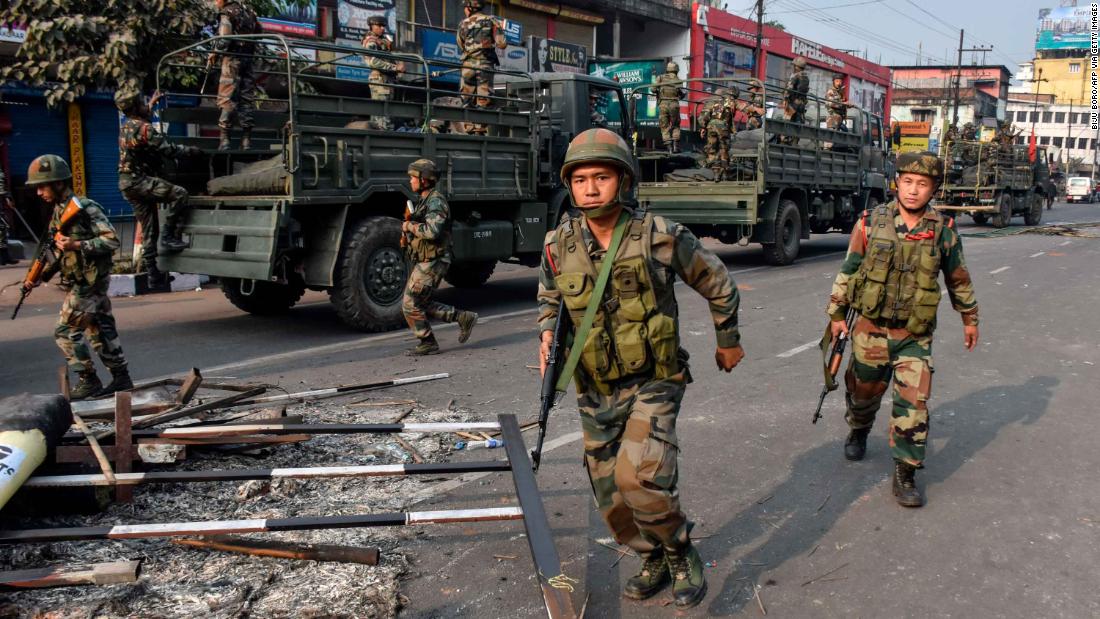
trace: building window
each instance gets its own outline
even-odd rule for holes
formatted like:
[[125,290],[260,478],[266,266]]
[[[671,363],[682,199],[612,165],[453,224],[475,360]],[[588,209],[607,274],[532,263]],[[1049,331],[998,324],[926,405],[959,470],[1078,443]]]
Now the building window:
[[1034,123],[1038,122],[1039,114],[1039,113],[1034,111],[1030,113],[1030,122]]
[[1056,112],[1054,115],[1054,122],[1057,124],[1064,124],[1066,121],[1066,113],[1062,112]]
[[1063,143],[1063,138],[1060,136],[1055,136],[1053,139],[1053,146],[1058,148],[1062,147]]
[[919,110],[915,109],[911,111],[912,118],[916,122],[933,122],[935,119],[935,111],[931,110]]
[[1042,145],[1049,145],[1050,141],[1050,140],[1049,136],[1043,136],[1039,139],[1039,143]]
[[1088,149],[1088,138],[1079,138],[1078,141],[1078,148],[1082,150],[1084,150]]
[[1068,68],[1068,72],[1071,74],[1081,73],[1081,63],[1077,62],[1073,63],[1069,63]]
[[1021,122],[1025,121],[1027,113],[1026,111],[1017,111],[1015,115],[1015,118],[1017,122]]
[[1048,111],[1042,113],[1042,122],[1045,123],[1051,123],[1052,121],[1053,113]]

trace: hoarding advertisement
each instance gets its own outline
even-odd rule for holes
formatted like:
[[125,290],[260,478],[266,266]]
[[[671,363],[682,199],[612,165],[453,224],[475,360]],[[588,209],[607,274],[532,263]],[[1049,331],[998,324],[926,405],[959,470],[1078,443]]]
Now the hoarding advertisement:
[[311,0],[303,5],[291,0],[271,0],[271,4],[274,8],[272,15],[259,18],[263,31],[279,34],[314,37],[317,35],[317,0]]
[[[421,55],[427,60],[445,61],[458,64],[461,60],[461,54],[456,41],[456,36],[454,32],[429,28],[420,28],[422,45]],[[429,64],[429,70],[433,72],[432,83],[450,83],[457,84],[460,80],[460,73],[454,66],[442,66]],[[436,76],[435,72],[440,72]]]
[[[642,95],[637,101],[635,122],[638,127],[658,127],[658,117],[655,97],[648,96],[649,88],[636,88],[639,86],[653,83],[658,75],[663,73],[665,60],[656,60],[620,62],[591,62],[589,68],[589,74],[612,80],[620,84],[625,91],[632,91]],[[606,102],[606,112],[601,108],[610,126],[619,126],[622,117],[620,103],[616,97],[609,97]]]
[[1082,6],[1040,9],[1039,13],[1035,49],[1040,50],[1071,49],[1089,49],[1091,44],[1091,9],[1089,5]]
[[554,72],[587,73],[587,52],[585,47],[555,40],[532,36],[529,39],[528,49],[532,51],[530,72]]
[[352,40],[360,43],[369,31],[368,19],[379,14],[387,19],[387,30],[392,38],[396,25],[396,16],[393,0],[338,0],[337,8],[336,38]]

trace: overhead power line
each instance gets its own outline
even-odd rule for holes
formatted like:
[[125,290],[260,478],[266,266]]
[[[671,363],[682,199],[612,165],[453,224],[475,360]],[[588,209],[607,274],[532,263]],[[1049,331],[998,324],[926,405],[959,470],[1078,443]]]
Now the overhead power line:
[[[823,7],[819,7],[812,10],[826,10],[871,4],[876,4],[884,2],[886,0],[865,0],[860,2],[856,2],[834,5]],[[775,11],[769,12],[770,15],[797,13],[804,13],[808,11],[807,9],[791,9],[793,10]]]

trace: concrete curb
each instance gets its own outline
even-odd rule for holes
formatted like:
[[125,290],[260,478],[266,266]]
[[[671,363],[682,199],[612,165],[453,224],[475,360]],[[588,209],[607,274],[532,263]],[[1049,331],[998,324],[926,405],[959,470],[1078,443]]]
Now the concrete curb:
[[177,292],[195,290],[200,290],[202,285],[209,282],[209,277],[204,275],[172,272],[171,277],[170,290],[155,290],[148,287],[145,274],[111,274],[108,292],[108,297],[130,297],[146,294],[166,292]]

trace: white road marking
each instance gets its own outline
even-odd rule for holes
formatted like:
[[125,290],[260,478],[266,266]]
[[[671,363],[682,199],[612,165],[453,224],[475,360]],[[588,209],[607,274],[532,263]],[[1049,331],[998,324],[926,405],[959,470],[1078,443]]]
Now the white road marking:
[[1004,266],[1002,267],[989,272],[991,273],[989,274],[994,275],[1000,273],[1007,270],[1011,268],[1010,266]]
[[1070,239],[1059,244],[1059,246],[1066,246],[1072,243],[1072,242]]
[[819,340],[814,340],[801,345],[776,355],[779,358],[788,358],[815,347],[819,342]]
[[1040,256],[1045,255],[1046,252],[1045,251],[1041,251],[1039,252],[1038,252],[1029,256],[1031,258],[1039,257]]

